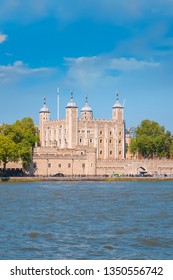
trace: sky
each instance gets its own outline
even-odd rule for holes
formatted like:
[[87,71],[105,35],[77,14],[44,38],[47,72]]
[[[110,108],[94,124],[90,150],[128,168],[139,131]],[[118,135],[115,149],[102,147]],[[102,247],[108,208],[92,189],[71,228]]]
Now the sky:
[[70,99],[70,92],[73,91],[75,101],[80,110],[84,104],[86,95],[88,96],[88,103],[92,107],[94,118],[110,119],[112,115],[112,107],[116,100],[116,93],[119,92],[119,102],[124,105],[126,128],[139,125],[143,119],[148,119],[157,122],[173,133],[173,0],[120,0],[36,0],[0,0],[0,123],[12,123],[24,117],[31,117],[37,125],[39,121],[39,111],[43,104],[43,99],[46,95],[47,106],[51,112],[51,120],[57,119],[57,87],[60,91],[60,118],[65,118],[65,107]]

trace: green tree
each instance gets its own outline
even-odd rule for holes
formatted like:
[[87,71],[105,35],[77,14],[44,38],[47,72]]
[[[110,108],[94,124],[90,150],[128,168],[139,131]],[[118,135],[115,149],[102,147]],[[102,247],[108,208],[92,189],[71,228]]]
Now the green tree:
[[14,124],[9,125],[7,124],[3,124],[0,128],[0,135],[8,137],[8,139],[12,141],[15,145],[16,152],[18,153],[19,157],[22,161],[23,167],[26,168],[32,161],[33,153],[33,149],[35,145],[35,143],[39,141],[38,133],[37,128],[36,128],[32,119],[28,117],[26,117],[21,120],[17,120]]
[[6,166],[8,162],[17,161],[18,161],[19,157],[18,148],[17,150],[17,145],[7,136],[1,135],[0,133],[0,161],[3,165],[3,172],[5,176],[6,170]]
[[170,148],[170,157],[173,158],[173,140],[172,140]]
[[28,117],[25,117],[27,118],[23,118],[20,122],[20,120],[18,120],[14,123],[13,128],[16,134],[15,135],[16,139],[13,140],[16,142],[20,142],[24,140],[25,140],[25,143],[29,143],[32,149],[34,148],[36,141],[37,143],[39,139],[37,130],[32,119]]
[[39,140],[37,128],[36,128],[32,119],[28,117],[27,118],[23,118],[21,121],[19,120],[16,121],[13,126],[13,131],[15,132],[13,136],[13,140],[18,144],[18,147],[20,155],[21,161],[22,159],[23,167],[25,168],[30,165],[31,161],[32,163],[33,151],[36,142],[40,141]]
[[129,146],[130,151],[131,155],[132,153],[134,157],[135,155],[138,151],[136,140],[135,138],[132,138]]
[[164,126],[161,126],[156,122],[148,120],[145,120],[141,122],[140,126],[137,127],[136,132],[136,139],[135,139],[131,142],[130,149],[132,153],[137,153],[141,154],[144,158],[151,158],[155,157],[164,158],[169,158],[170,156],[171,146],[172,142],[171,133],[168,131],[165,132],[165,130]]

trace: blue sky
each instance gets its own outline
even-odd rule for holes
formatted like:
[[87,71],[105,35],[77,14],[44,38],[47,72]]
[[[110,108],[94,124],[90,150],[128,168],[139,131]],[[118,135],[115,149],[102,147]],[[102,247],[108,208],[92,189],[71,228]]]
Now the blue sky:
[[150,119],[158,122],[173,133],[173,0],[127,0],[92,0],[42,0],[38,1],[16,0],[0,0],[0,123],[11,123],[26,116],[31,116],[38,125],[38,113],[43,103],[43,96],[47,97],[47,105],[51,112],[51,118],[56,119],[57,86],[60,88],[60,117],[65,118],[65,107],[70,98],[70,90],[74,91],[74,99],[80,109],[84,103],[86,94],[88,95],[89,105],[93,108],[94,118],[111,118],[113,105],[116,99],[115,93],[119,91],[119,99],[121,103],[125,102],[125,118],[127,127],[139,125],[143,119]]

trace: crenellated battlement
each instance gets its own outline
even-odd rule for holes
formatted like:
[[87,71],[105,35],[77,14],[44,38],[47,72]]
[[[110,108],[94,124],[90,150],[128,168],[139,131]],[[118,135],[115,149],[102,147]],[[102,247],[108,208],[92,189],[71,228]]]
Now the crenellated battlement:
[[[93,118],[93,112],[91,108],[88,104],[88,100],[86,96],[86,101],[84,106],[82,107],[80,116],[81,118],[78,117],[78,108],[76,104],[73,99],[73,93],[71,93],[71,98],[67,105],[65,109],[66,114],[64,119],[60,119],[50,120],[50,112],[46,106],[46,102],[44,100],[44,105],[40,112],[40,139],[41,147],[50,149],[54,147],[58,149],[58,154],[63,155],[65,149],[72,149],[74,152],[77,146],[81,151],[82,155],[86,153],[88,157],[93,154],[92,149],[95,149],[94,156],[94,163],[96,159],[101,160],[112,160],[113,158],[120,159],[120,160],[125,158],[125,143],[124,139],[125,131],[125,124],[123,118],[123,107],[119,104],[118,99],[114,105],[112,110],[113,114],[113,119],[105,119]],[[92,162],[87,163],[92,168]]]

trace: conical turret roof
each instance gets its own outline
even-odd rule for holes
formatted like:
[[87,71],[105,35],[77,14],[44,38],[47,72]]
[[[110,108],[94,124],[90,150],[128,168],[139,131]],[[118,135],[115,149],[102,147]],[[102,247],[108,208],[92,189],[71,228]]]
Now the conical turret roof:
[[113,104],[113,108],[124,108],[119,102],[119,94],[117,92],[116,96],[117,95],[116,101],[114,105]]
[[81,109],[81,112],[92,112],[92,110],[90,106],[88,104],[88,99],[86,95],[86,99],[85,104]]
[[71,92],[71,98],[66,107],[67,108],[77,108],[77,106],[73,99],[73,92]]
[[49,113],[49,110],[46,106],[46,97],[44,97],[44,104],[42,108],[40,109],[40,113],[46,112]]

